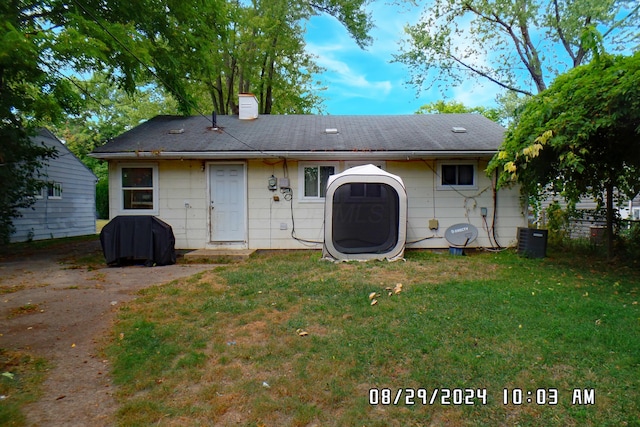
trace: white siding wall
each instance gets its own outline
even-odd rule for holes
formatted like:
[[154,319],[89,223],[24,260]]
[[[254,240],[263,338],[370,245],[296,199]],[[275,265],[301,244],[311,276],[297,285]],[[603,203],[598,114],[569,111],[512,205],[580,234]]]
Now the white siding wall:
[[[435,161],[387,161],[385,167],[386,171],[401,176],[407,188],[408,202],[408,214],[407,241],[433,237],[408,246],[419,248],[445,248],[449,246],[444,237],[445,228],[457,223],[469,222],[479,229],[479,238],[472,246],[491,246],[480,212],[481,206],[488,209],[487,220],[491,226],[494,205],[490,179],[484,175],[487,160],[478,162],[478,189],[462,191],[440,190],[436,188]],[[287,201],[281,191],[269,191],[266,185],[271,174],[282,179],[285,169],[282,160],[277,159],[247,160],[247,247],[255,249],[274,249],[321,248],[323,244],[298,241],[291,236],[293,226],[292,211],[295,222],[295,236],[310,241],[322,242],[324,233],[324,202],[300,201],[300,187],[297,161],[287,160],[288,176],[292,190],[293,201]],[[203,161],[157,161],[159,176],[159,202],[158,217],[172,226],[178,248],[204,248],[209,242],[208,169],[202,170]],[[518,227],[525,225],[517,189],[501,190],[498,194],[498,215],[496,223],[496,232],[500,246],[514,245]],[[110,166],[110,195],[111,217],[126,213],[119,211],[119,191],[116,178],[117,164],[113,161]],[[435,231],[429,230],[428,221],[433,218],[439,219],[439,229]],[[337,172],[344,170],[353,163],[336,162]],[[279,197],[279,201],[274,200],[274,195]],[[186,200],[191,207],[185,207]]]
[[[119,185],[118,166],[130,163],[136,166],[157,165],[158,169],[158,207],[156,216],[171,226],[175,237],[177,248],[204,248],[209,239],[209,233],[207,227],[208,208],[206,171],[202,171],[203,161],[186,161],[124,162],[111,162],[109,168],[109,186],[110,218],[120,215],[126,215],[130,214],[121,209],[121,197]],[[184,205],[188,201],[188,207]]]
[[12,242],[77,236],[95,234],[96,227],[95,189],[96,177],[60,142],[49,138],[37,137],[37,140],[54,147],[58,150],[58,158],[49,160],[49,164],[40,171],[44,174],[43,180],[53,181],[62,185],[62,193],[60,198],[47,198],[46,187],[43,191],[44,197],[38,200],[31,208],[23,209],[21,217],[14,219],[15,233],[10,237]]
[[[487,160],[478,160],[477,189],[467,190],[438,189],[437,162],[433,160],[427,161],[387,162],[387,171],[402,177],[407,190],[408,208],[407,242],[420,241],[407,246],[414,248],[442,248],[450,246],[444,237],[444,232],[449,226],[460,223],[470,223],[478,229],[478,239],[469,247],[489,247],[493,246],[488,237],[488,231],[481,215],[481,207],[487,207],[487,223],[491,228],[493,217],[494,207],[492,185],[491,179],[485,175]],[[495,224],[498,242],[502,247],[515,244],[518,227],[526,225],[520,204],[518,189],[502,189],[497,196],[497,216]],[[433,217],[439,221],[439,230],[430,230],[428,223]],[[433,238],[421,240],[427,237]]]
[[[280,190],[270,191],[267,187],[268,179],[272,174],[279,178],[284,177],[284,166],[283,161],[276,159],[268,159],[264,161],[253,161],[249,162],[248,184],[249,188],[249,248],[264,249],[322,248],[322,242],[317,244],[295,240],[291,236],[295,220],[295,237],[309,241],[323,242],[324,205],[323,201],[300,201],[298,170],[298,161],[287,160],[288,176],[292,190],[292,200],[288,201]],[[279,196],[279,201],[274,201],[274,196]]]

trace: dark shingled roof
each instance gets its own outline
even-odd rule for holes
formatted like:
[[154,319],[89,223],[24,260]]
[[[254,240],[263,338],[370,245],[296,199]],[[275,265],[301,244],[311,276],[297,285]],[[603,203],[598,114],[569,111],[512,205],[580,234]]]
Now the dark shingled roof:
[[[148,152],[165,154],[178,153],[196,153],[200,154],[230,152],[267,152],[323,152],[337,154],[341,152],[436,152],[440,151],[465,153],[497,151],[503,140],[505,129],[498,124],[478,114],[431,114],[426,115],[348,116],[318,115],[263,115],[254,120],[239,120],[237,116],[217,116],[218,131],[211,128],[211,118],[202,116],[183,117],[177,116],[158,116],[124,133],[94,150],[93,154],[96,158],[106,154]],[[464,128],[467,132],[454,132],[452,128]],[[328,133],[326,129],[337,129],[337,134]]]

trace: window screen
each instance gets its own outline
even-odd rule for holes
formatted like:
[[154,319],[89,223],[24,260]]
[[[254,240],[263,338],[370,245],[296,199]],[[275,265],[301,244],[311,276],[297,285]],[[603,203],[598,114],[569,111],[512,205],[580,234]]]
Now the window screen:
[[384,253],[390,251],[397,245],[399,224],[399,197],[395,189],[388,184],[378,183],[349,183],[339,186],[334,193],[332,211],[332,243],[337,250],[343,253]]

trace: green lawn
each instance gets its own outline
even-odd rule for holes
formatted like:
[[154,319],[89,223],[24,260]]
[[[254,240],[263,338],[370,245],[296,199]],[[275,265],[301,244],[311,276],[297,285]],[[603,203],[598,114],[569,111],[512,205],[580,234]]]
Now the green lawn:
[[[227,266],[192,278],[145,290],[142,296],[122,309],[107,352],[113,363],[121,407],[117,418],[122,425],[311,425],[334,426],[482,425],[605,426],[640,425],[640,308],[638,304],[639,272],[557,252],[544,260],[522,258],[511,252],[477,254],[463,257],[419,251],[406,253],[407,262],[333,263],[320,262],[318,251],[261,253],[246,263]],[[397,284],[402,283],[402,292],[389,296]],[[370,296],[375,291],[377,304],[371,305]]]

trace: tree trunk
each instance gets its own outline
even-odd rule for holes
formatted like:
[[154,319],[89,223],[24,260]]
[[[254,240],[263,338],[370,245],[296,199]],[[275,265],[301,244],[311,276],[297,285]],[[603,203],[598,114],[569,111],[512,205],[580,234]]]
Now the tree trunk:
[[614,215],[613,193],[614,189],[613,186],[613,182],[610,178],[606,185],[606,224],[607,246],[607,259],[610,261],[613,257],[614,244],[613,246],[614,238],[614,229],[613,225]]

